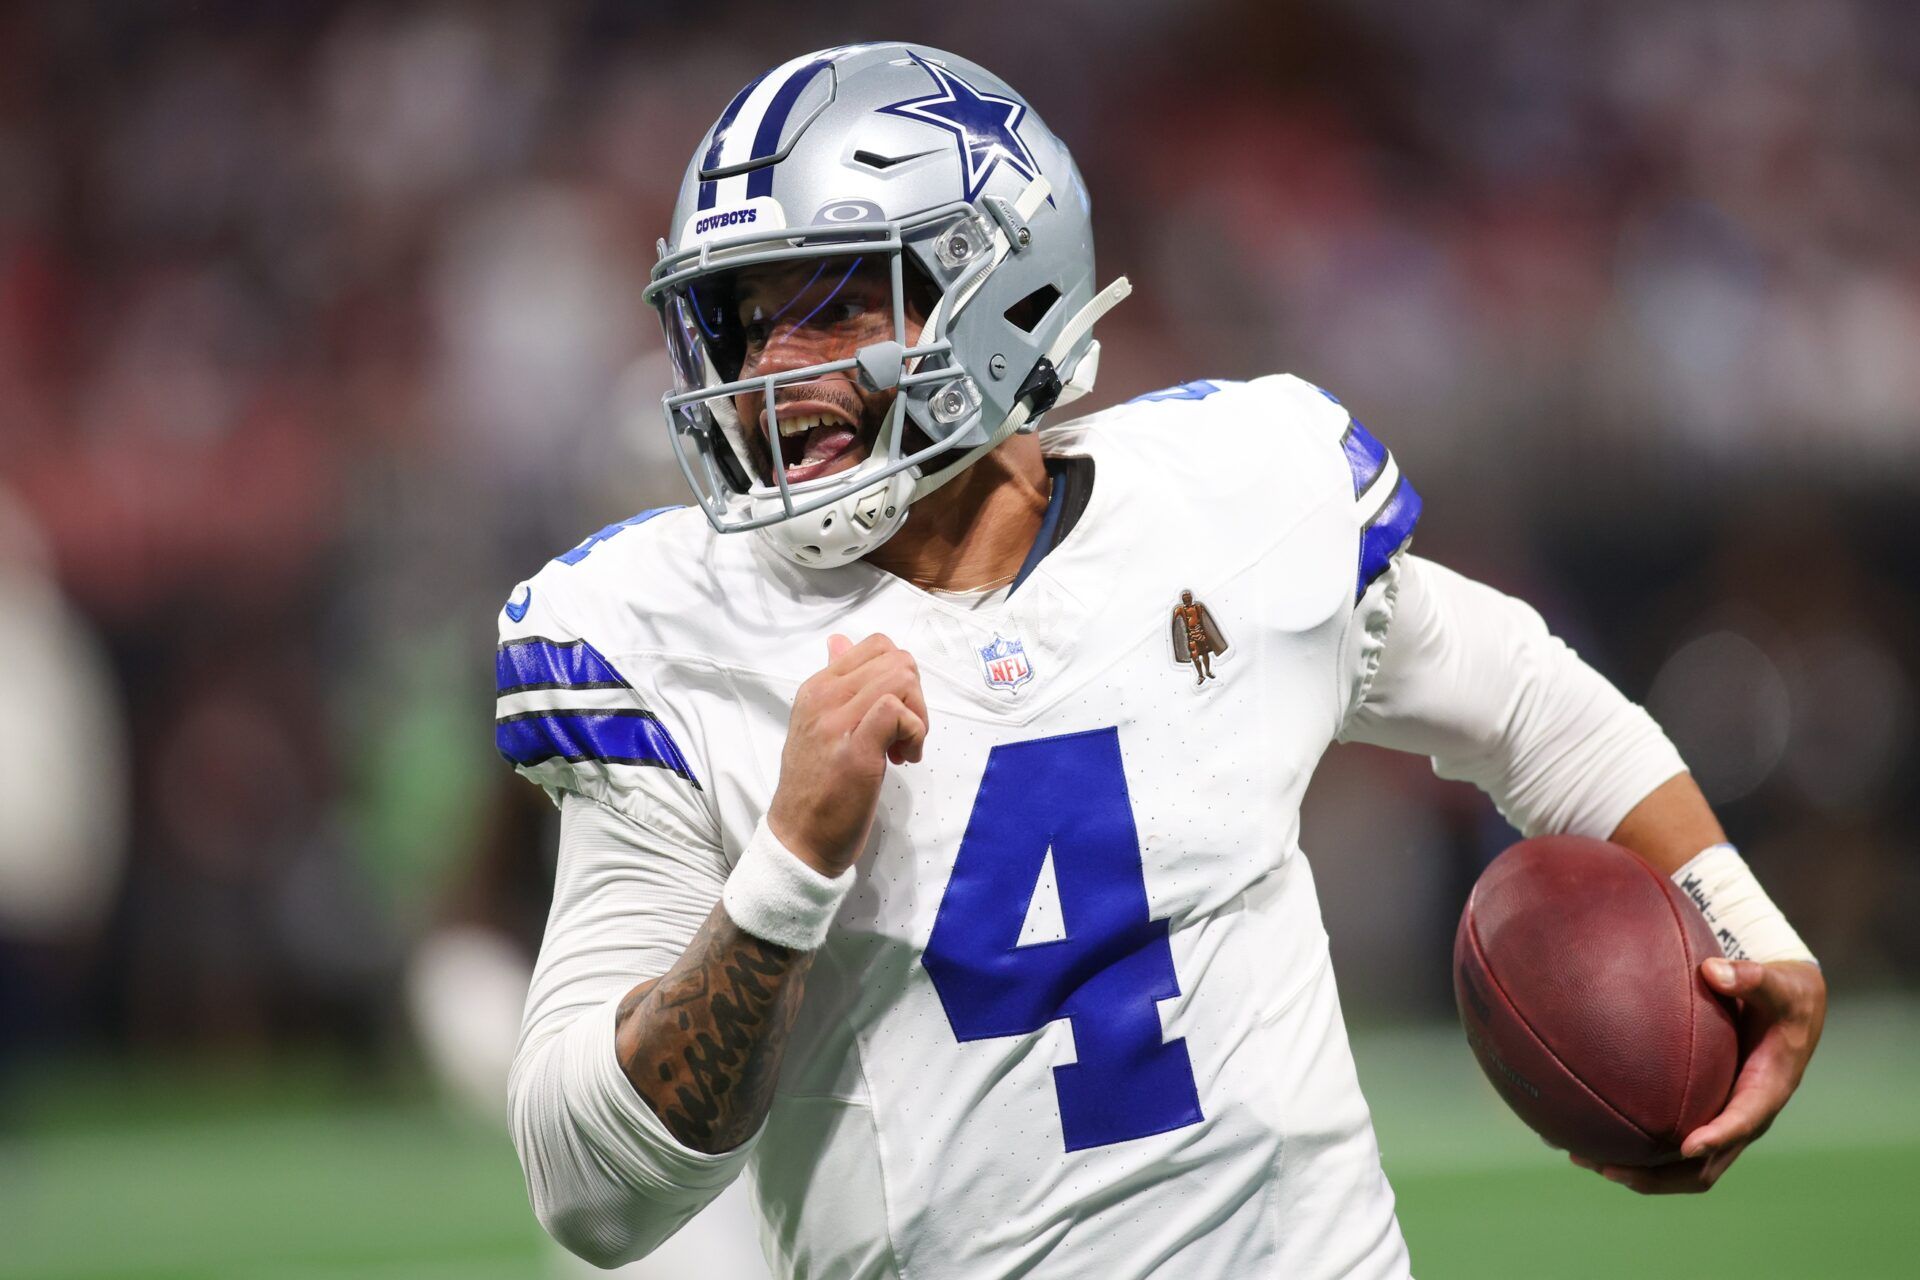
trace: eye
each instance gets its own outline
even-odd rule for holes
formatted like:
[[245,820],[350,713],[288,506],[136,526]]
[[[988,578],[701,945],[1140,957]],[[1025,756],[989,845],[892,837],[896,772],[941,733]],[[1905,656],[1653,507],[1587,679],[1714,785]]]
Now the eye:
[[838,301],[830,311],[835,322],[846,322],[860,318],[868,312],[868,306],[864,301],[856,299]]
[[745,310],[740,322],[742,336],[747,346],[752,349],[763,347],[768,336],[769,327],[765,320],[764,313],[760,307],[754,306]]

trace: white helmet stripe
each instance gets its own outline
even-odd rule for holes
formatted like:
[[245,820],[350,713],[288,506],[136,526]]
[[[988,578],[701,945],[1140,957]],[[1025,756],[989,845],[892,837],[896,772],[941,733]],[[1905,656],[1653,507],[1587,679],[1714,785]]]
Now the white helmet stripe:
[[[836,47],[797,57],[779,65],[754,84],[727,126],[717,154],[709,160],[708,168],[726,168],[775,154],[795,102],[819,72],[842,57],[871,47],[868,43]],[[703,208],[739,202],[752,196],[769,194],[753,187],[770,186],[771,170],[763,168],[716,181],[714,205],[702,204]]]

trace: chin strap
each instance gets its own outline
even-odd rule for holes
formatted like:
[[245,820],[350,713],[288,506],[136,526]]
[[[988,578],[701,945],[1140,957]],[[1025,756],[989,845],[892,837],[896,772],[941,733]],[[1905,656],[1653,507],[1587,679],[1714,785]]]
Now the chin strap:
[[[1046,355],[1057,367],[1078,340],[1114,307],[1131,294],[1131,282],[1123,276],[1118,278],[1092,299],[1071,319]],[[1056,406],[1080,398],[1093,389],[1098,372],[1101,347],[1097,340],[1093,340],[1064,383],[1055,402]]]
[[[1115,306],[1131,294],[1131,284],[1127,277],[1123,276],[1116,279],[1087,302],[1066,325],[1047,352],[1047,357],[1057,365],[1086,333]],[[1087,378],[1087,389],[1091,389],[1092,379]]]

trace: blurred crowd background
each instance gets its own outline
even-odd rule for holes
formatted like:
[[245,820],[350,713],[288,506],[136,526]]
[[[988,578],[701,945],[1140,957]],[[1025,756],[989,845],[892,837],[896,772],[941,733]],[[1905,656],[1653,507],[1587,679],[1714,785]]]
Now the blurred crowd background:
[[[627,0],[414,4],[277,0],[23,0],[0,7],[0,686],[13,728],[0,784],[0,1065],[55,1055],[262,1057],[320,1049],[372,1064],[461,1057],[458,1027],[437,1029],[433,939],[460,939],[450,973],[491,972],[503,1019],[546,907],[551,811],[492,751],[493,614],[518,580],[599,525],[683,496],[656,409],[667,360],[641,290],[689,151],[740,83],[795,52],[895,35],[951,48],[1000,71],[1075,150],[1094,195],[1103,276],[1130,274],[1137,292],[1107,323],[1103,403],[1185,380],[1293,370],[1333,390],[1395,449],[1428,501],[1418,549],[1533,600],[1561,633],[1667,723],[1746,851],[1845,992],[1919,980],[1915,692],[1920,663],[1920,8],[1890,0],[1290,2],[1267,0],[977,0],[950,6]],[[1512,836],[1478,794],[1436,782],[1424,762],[1341,748],[1317,781],[1306,825],[1348,1004],[1362,1020],[1448,1016],[1447,945],[1470,879]]]

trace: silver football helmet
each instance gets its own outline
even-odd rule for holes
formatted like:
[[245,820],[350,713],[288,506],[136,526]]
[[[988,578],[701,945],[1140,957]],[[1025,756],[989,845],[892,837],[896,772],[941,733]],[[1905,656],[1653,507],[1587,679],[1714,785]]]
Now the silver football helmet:
[[[704,513],[719,532],[759,530],[788,558],[812,568],[844,565],[872,551],[902,526],[910,506],[1046,411],[1090,389],[1099,365],[1092,324],[1130,290],[1124,278],[1096,293],[1089,198],[1068,150],[1009,86],[968,60],[922,46],[889,43],[846,46],[791,59],[745,86],[726,106],[689,165],[646,297],[661,313],[678,386],[662,400],[675,453]],[[897,391],[866,457],[850,468],[809,479],[783,459],[779,389],[836,374],[857,379],[870,392]],[[746,368],[753,331],[804,305],[803,327],[858,273],[891,281],[892,325],[842,359],[763,372]],[[759,395],[760,422],[742,421],[735,398]],[[771,271],[785,281],[770,301],[761,283]],[[917,337],[908,331],[909,302],[923,320]],[[740,304],[746,289],[756,289],[754,307]],[[787,437],[806,420],[794,413]]]

